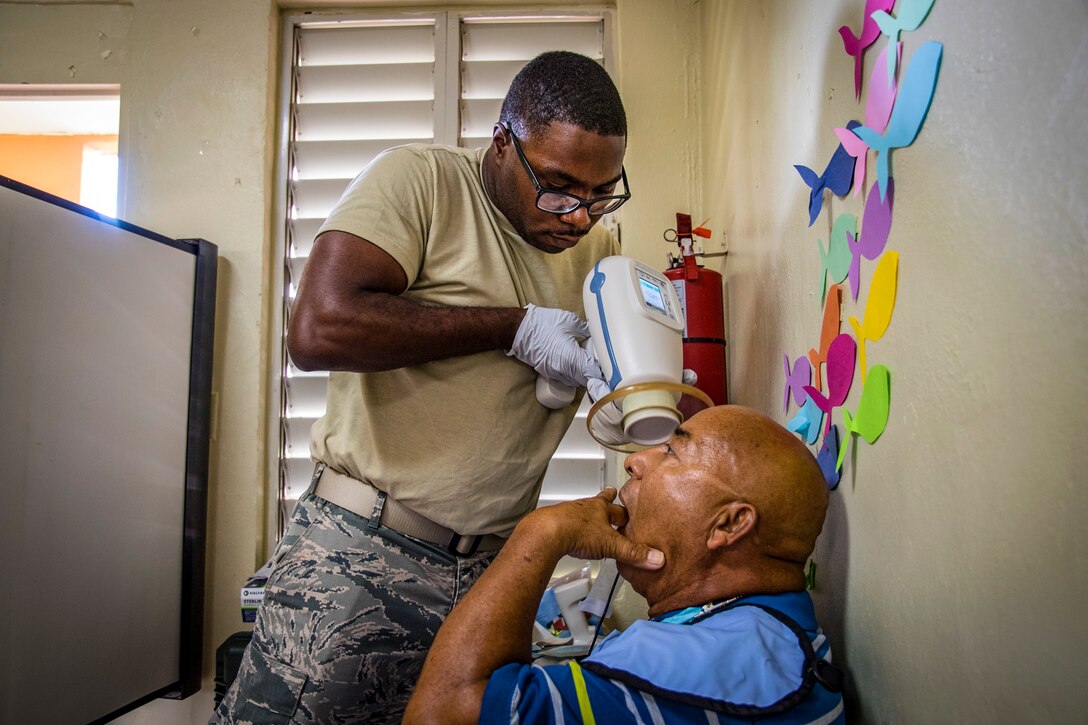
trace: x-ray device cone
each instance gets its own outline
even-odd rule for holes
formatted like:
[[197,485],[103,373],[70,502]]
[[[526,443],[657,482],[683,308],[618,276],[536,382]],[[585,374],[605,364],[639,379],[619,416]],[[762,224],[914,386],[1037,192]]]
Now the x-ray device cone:
[[[590,434],[604,446],[625,452],[665,442],[684,419],[677,406],[682,395],[689,395],[709,406],[713,404],[705,393],[682,382],[683,370],[682,336],[684,327],[683,313],[673,285],[665,275],[631,258],[613,255],[599,261],[587,276],[583,288],[583,301],[591,336],[590,340],[611,392],[600,399],[591,408],[587,422]],[[622,414],[619,423],[626,441],[618,442],[605,428],[608,408],[614,403],[618,405]]]

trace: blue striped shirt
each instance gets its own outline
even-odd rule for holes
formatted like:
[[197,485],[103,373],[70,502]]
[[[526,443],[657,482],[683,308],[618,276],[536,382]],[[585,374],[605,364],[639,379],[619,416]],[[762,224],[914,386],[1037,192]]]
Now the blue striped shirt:
[[[800,723],[836,724],[845,722],[841,696],[818,684],[796,707],[775,716],[739,717],[707,709],[661,694],[655,696],[616,679],[600,676],[573,663],[544,666],[512,663],[494,672],[485,691],[480,723],[543,724],[563,725],[586,722],[647,725],[674,723],[724,724],[757,722],[777,725]],[[764,656],[778,659],[772,643],[783,630],[796,650],[800,650],[796,637],[769,614],[748,605],[713,615],[706,622],[722,617],[731,618],[724,630],[712,632],[713,645],[700,652],[679,652],[663,643],[660,633],[663,628],[701,626],[654,623],[656,637],[642,637],[634,626],[622,633],[614,633],[600,644],[594,655],[604,651],[612,638],[618,646],[622,637],[647,662],[666,662],[675,658],[683,678],[711,667],[715,674],[737,679],[736,692],[748,692],[767,673],[747,671],[748,663],[737,667],[726,658],[758,661]],[[747,597],[742,601],[770,606],[796,620],[810,640],[817,657],[830,660],[830,646],[816,623],[810,597],[804,591],[784,594]],[[643,641],[648,645],[644,653],[641,648]],[[770,647],[761,655],[760,648]],[[742,653],[735,658],[729,653]]]

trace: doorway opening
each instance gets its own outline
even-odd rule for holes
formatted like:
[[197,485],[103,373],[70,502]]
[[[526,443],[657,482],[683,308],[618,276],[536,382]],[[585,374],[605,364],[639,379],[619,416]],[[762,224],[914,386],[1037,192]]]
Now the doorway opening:
[[120,103],[120,87],[116,85],[56,85],[0,84],[0,174],[113,217],[117,217],[118,177],[118,146]]

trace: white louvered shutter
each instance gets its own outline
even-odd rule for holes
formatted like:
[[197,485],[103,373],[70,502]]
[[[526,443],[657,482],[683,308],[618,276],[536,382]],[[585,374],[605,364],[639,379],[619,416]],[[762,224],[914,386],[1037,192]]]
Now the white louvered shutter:
[[[290,305],[318,228],[351,180],[380,152],[395,145],[416,142],[458,143],[470,149],[487,145],[509,83],[525,62],[546,49],[568,49],[605,62],[604,17],[592,13],[570,17],[462,17],[452,12],[405,18],[336,19],[327,15],[294,17],[289,75],[290,92],[286,108],[286,139],[288,143],[285,210],[283,331],[287,329]],[[280,431],[276,478],[280,533],[287,515],[308,484],[312,471],[309,450],[309,428],[325,411],[327,372],[300,372],[288,359],[285,346],[281,346],[280,408],[276,422]],[[550,465],[541,504],[589,494],[601,489],[605,474],[605,452],[585,433],[585,405]]]

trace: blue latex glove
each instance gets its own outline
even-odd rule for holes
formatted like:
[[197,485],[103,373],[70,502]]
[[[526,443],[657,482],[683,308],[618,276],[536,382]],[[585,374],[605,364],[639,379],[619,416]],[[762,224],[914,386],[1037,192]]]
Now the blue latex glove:
[[588,324],[573,313],[565,310],[539,307],[531,303],[526,306],[526,314],[516,333],[512,347],[506,353],[533,368],[539,375],[571,387],[585,387],[590,376],[604,377],[599,366],[591,354],[582,348],[581,341],[589,336]]

